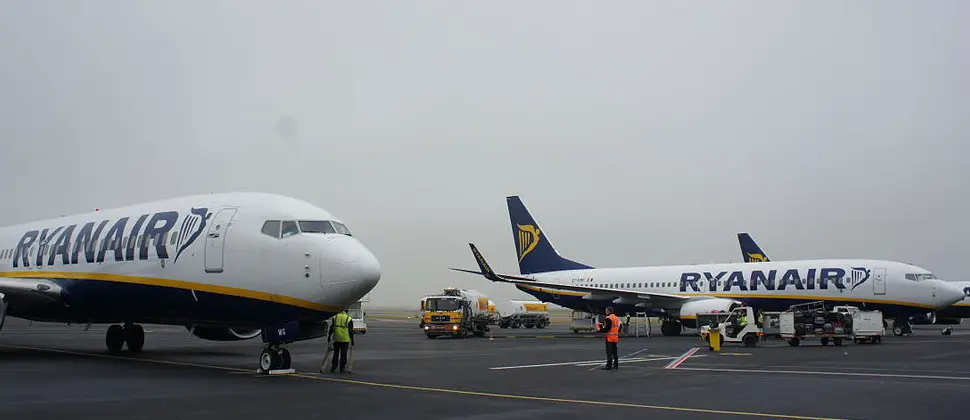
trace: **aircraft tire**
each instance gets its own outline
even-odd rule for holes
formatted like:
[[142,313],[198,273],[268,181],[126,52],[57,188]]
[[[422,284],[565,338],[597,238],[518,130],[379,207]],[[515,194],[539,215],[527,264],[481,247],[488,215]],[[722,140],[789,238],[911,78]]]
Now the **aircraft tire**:
[[134,324],[129,328],[124,328],[125,342],[127,345],[129,351],[137,353],[141,351],[145,341],[144,330],[142,326],[138,324]]
[[280,350],[280,369],[289,369],[291,365],[291,357],[290,353],[285,347]]
[[121,351],[125,343],[125,336],[123,327],[120,325],[111,325],[107,330],[105,340],[106,346],[109,352],[116,353]]
[[261,352],[259,362],[260,368],[263,373],[267,373],[271,370],[275,370],[280,364],[281,360],[281,356],[275,350],[269,349],[265,349]]

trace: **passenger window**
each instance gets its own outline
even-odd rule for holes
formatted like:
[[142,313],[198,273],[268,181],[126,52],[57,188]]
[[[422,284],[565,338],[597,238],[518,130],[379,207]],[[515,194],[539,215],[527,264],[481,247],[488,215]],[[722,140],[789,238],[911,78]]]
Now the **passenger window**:
[[281,237],[284,238],[298,234],[299,232],[296,222],[292,221],[283,221],[282,224],[282,228]]
[[271,237],[276,238],[280,238],[280,225],[281,225],[280,221],[266,221],[262,228],[262,233]]
[[911,273],[907,274],[906,273],[905,277],[907,280],[916,281],[916,275]]

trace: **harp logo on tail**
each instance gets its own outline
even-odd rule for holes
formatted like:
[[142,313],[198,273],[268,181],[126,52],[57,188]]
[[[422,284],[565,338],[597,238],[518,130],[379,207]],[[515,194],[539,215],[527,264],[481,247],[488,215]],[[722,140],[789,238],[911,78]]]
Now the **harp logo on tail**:
[[517,244],[518,248],[519,262],[523,260],[526,255],[533,251],[538,244],[540,239],[540,231],[536,226],[530,225],[517,225],[518,229],[518,239]]
[[767,259],[763,254],[759,253],[746,253],[747,256],[750,262],[767,262]]
[[205,228],[207,220],[211,215],[206,208],[192,208],[189,214],[185,218],[179,231],[179,235],[176,246],[178,250],[172,263],[176,263],[182,252],[195,242]]

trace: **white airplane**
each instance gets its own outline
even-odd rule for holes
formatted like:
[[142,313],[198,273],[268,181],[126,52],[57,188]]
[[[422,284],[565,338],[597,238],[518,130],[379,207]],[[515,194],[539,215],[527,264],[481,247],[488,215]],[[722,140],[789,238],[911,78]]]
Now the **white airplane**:
[[378,261],[336,216],[306,202],[283,196],[259,193],[226,193],[183,197],[0,228],[0,300],[0,329],[6,315],[33,321],[86,324],[111,324],[106,333],[106,347],[116,353],[126,344],[131,352],[141,351],[145,339],[142,324],[184,325],[193,335],[207,340],[226,341],[245,340],[261,336],[265,346],[260,356],[260,371],[289,368],[290,358],[284,344],[326,335],[328,318],[357,301],[377,285],[382,272]]
[[[930,311],[912,315],[911,319],[914,324],[936,324],[945,325],[960,324],[964,318],[970,318],[970,281],[950,281],[949,283],[963,291],[965,296],[961,301],[937,311]],[[747,232],[739,232],[737,236],[744,261],[749,263],[770,261],[766,254]],[[898,336],[911,333],[909,322],[894,322],[893,333]],[[921,281],[935,276],[923,274],[909,273],[905,277],[908,281]]]
[[906,275],[931,276],[928,270],[899,262],[855,259],[811,260],[757,263],[737,263],[613,268],[596,268],[561,257],[518,197],[510,196],[507,200],[521,275],[507,275],[494,273],[474,244],[469,244],[479,267],[479,271],[460,269],[453,270],[482,275],[492,281],[510,283],[541,300],[579,311],[602,313],[606,306],[612,306],[618,314],[646,312],[664,319],[661,330],[664,335],[678,335],[684,326],[696,327],[696,314],[718,310],[727,311],[740,304],[747,304],[763,310],[784,310],[794,304],[818,301],[835,302],[882,310],[887,315],[919,313],[944,308],[964,298],[963,291],[938,279],[915,281],[906,280]]

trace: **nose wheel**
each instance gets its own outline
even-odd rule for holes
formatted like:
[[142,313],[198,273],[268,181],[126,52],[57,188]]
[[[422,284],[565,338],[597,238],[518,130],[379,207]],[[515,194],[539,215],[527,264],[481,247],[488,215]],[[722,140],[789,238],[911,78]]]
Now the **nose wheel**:
[[129,351],[135,353],[142,351],[145,340],[143,327],[138,324],[126,324],[125,326],[119,325],[112,325],[107,329],[105,342],[108,351],[114,353],[119,353],[126,344]]
[[289,351],[285,348],[278,345],[271,345],[264,348],[259,357],[259,372],[262,374],[266,374],[274,370],[280,370],[289,369],[291,364],[291,357]]

